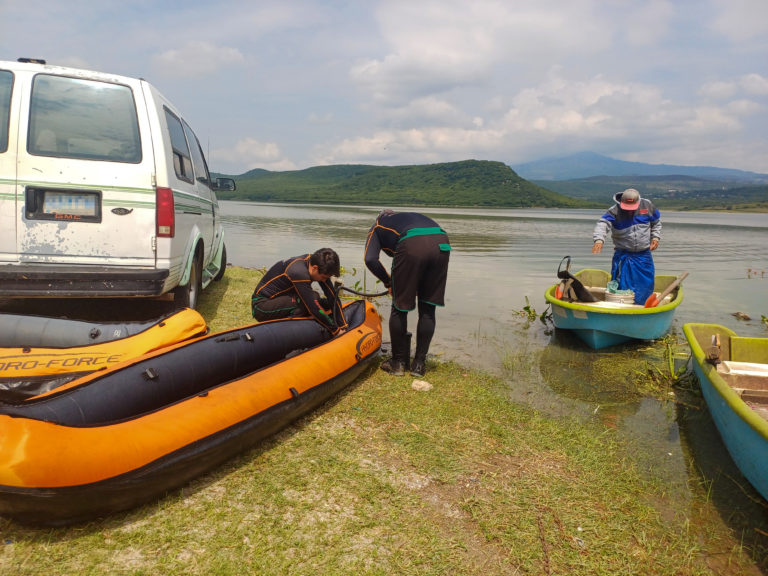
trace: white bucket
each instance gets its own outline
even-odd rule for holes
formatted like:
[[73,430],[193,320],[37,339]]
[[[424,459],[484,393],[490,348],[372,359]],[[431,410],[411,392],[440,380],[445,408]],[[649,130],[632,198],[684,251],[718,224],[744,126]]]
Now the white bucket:
[[627,291],[628,293],[624,294],[614,293],[607,291],[605,293],[605,301],[608,302],[626,304],[634,304],[634,291]]

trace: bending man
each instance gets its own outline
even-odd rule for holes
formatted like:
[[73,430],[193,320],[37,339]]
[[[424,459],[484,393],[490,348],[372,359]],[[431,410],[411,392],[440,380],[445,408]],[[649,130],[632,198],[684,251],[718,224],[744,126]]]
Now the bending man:
[[[263,321],[296,316],[310,316],[335,335],[345,330],[347,325],[338,299],[329,278],[340,275],[339,257],[331,248],[322,248],[314,253],[298,256],[277,262],[270,268],[257,285],[252,296],[252,315],[256,320]],[[312,281],[319,284],[325,296],[324,298],[312,289]]]
[[[410,350],[407,335],[407,313],[415,308],[418,299],[418,315],[415,356],[409,370],[413,376],[424,376],[426,369],[426,358],[435,329],[436,322],[435,318],[436,306],[444,306],[444,300],[450,251],[449,237],[435,221],[419,213],[408,212],[396,213],[390,210],[385,210],[379,214],[368,234],[364,256],[366,266],[389,290],[392,297],[392,306],[389,322],[392,358],[382,363],[380,368],[394,375],[403,375],[409,363]],[[381,250],[393,258],[390,275],[379,260]]]

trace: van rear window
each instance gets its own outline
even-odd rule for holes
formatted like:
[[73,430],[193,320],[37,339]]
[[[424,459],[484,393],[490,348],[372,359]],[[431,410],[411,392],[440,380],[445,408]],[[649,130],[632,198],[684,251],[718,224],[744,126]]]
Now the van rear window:
[[31,96],[28,152],[34,155],[131,163],[140,163],[142,158],[140,136],[136,108],[131,88],[127,86],[82,79],[40,74],[35,77]]
[[9,134],[10,101],[13,82],[13,75],[10,71],[4,70],[0,70],[0,153],[6,152],[8,148]]

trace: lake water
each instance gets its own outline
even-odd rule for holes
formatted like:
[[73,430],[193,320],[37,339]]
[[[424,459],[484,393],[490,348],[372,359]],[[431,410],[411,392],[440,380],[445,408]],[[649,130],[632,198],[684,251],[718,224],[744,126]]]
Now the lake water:
[[[591,253],[593,227],[603,210],[535,210],[429,209],[420,210],[438,221],[450,236],[452,250],[445,308],[437,310],[438,327],[431,351],[470,365],[496,370],[501,360],[499,351],[520,346],[520,312],[526,305],[526,299],[539,314],[545,310],[544,290],[557,281],[556,270],[563,256],[571,255],[573,272],[583,268],[610,268],[611,243],[600,256]],[[725,325],[745,335],[765,334],[760,314],[768,314],[768,214],[677,213],[662,212],[663,240],[654,257],[657,273],[677,275],[686,270],[690,275],[684,282],[685,299],[676,312],[675,330],[685,322],[704,321]],[[358,283],[371,293],[383,289],[363,265],[363,248],[366,236],[380,208],[370,207],[283,205],[234,202],[221,202],[229,262],[246,267],[268,267],[279,259],[310,252],[326,245],[336,250],[347,273],[343,280],[348,287]],[[527,331],[523,339],[550,339],[543,332]],[[743,322],[732,315],[739,311],[753,318]],[[390,260],[382,253],[382,260],[387,267]],[[380,306],[386,315],[388,305]]]
[[[753,492],[731,461],[699,397],[679,390],[676,397],[660,400],[638,392],[637,387],[649,370],[666,368],[665,343],[636,343],[599,351],[590,350],[570,334],[557,331],[538,320],[529,323],[521,312],[527,304],[539,315],[548,310],[543,291],[557,281],[556,271],[564,255],[572,258],[571,272],[584,268],[610,269],[612,246],[609,240],[602,255],[592,255],[592,229],[604,210],[466,209],[418,208],[441,224],[450,236],[452,250],[445,308],[438,309],[436,334],[430,351],[439,357],[496,373],[507,383],[511,398],[549,414],[594,419],[617,431],[629,442],[631,457],[639,469],[666,482],[675,512],[688,516],[696,493],[714,504],[726,525],[741,537],[761,564],[768,554],[768,515],[765,503]],[[684,367],[688,350],[680,327],[687,322],[712,322],[730,327],[741,335],[768,336],[760,317],[768,314],[768,214],[698,213],[662,211],[663,239],[654,256],[657,273],[678,275],[688,270],[682,305],[678,306],[671,333],[676,336],[677,369]],[[268,267],[277,260],[330,246],[340,254],[346,285],[374,293],[383,289],[363,265],[363,246],[369,229],[381,207],[294,205],[221,202],[229,262],[246,267]],[[389,298],[379,298],[379,308],[386,320],[389,310]],[[752,320],[737,319],[734,313],[747,314]],[[409,328],[415,330],[415,316],[411,313]],[[382,254],[382,260],[387,267],[391,260]]]

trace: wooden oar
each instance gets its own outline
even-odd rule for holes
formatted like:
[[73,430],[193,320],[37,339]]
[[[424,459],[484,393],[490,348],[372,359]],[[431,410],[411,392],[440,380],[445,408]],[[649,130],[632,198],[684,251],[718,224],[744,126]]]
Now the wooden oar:
[[688,276],[688,271],[684,272],[667,287],[661,294],[653,293],[649,296],[644,305],[645,308],[650,308],[655,307],[668,295]]

